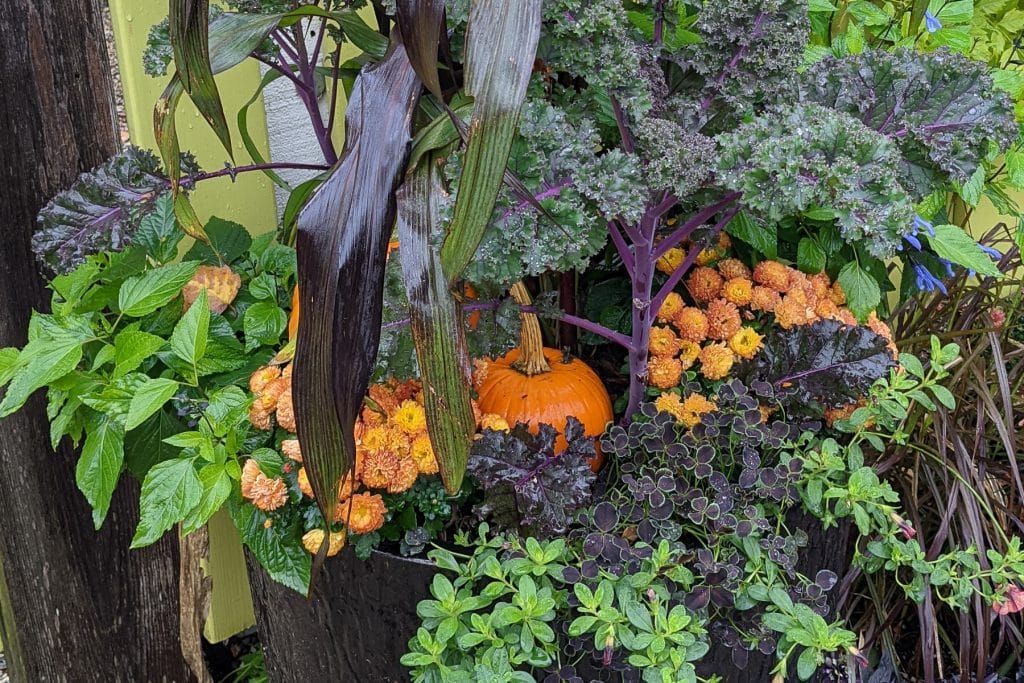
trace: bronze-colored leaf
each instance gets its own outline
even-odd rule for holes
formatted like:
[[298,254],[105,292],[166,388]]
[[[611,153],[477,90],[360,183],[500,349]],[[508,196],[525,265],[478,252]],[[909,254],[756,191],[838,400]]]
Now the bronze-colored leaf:
[[384,60],[363,70],[355,84],[346,115],[346,141],[342,156],[328,179],[318,189],[299,216],[297,238],[299,291],[302,314],[293,369],[293,393],[299,438],[309,479],[324,520],[335,519],[338,485],[344,475],[353,469],[355,447],[353,429],[375,363],[381,324],[385,258],[396,209],[395,193],[407,160],[411,118],[422,87],[397,37]]

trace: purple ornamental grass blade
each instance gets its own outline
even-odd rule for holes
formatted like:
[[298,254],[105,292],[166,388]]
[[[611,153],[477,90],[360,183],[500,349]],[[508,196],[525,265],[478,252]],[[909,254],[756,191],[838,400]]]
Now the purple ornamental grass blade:
[[[395,191],[401,179],[408,153],[411,117],[422,86],[395,31],[396,39],[382,63],[364,69],[356,81],[346,114],[346,144],[339,162],[298,218],[298,282],[302,308],[293,373],[293,390],[298,434],[310,483],[327,527],[334,520],[338,505],[338,486],[344,475],[354,470],[354,424],[365,396],[377,353],[381,323],[385,256],[396,209]],[[326,541],[314,565],[314,575],[325,554]]]

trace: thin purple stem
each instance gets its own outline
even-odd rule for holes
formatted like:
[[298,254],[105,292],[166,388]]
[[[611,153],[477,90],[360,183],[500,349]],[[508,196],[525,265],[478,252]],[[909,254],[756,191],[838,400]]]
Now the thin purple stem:
[[625,114],[617,98],[613,96],[610,99],[612,104],[615,118],[622,142],[623,150],[627,153],[633,153],[635,147],[632,135],[628,127]]
[[294,84],[296,88],[306,88],[305,84],[295,76],[295,74],[289,69],[274,61],[266,59],[254,53],[251,56],[268,67],[276,71],[290,80]]
[[[694,263],[701,249],[693,248],[680,265],[668,278],[652,301],[651,306],[655,311],[659,310],[670,292],[675,288]],[[726,212],[721,219],[709,232],[709,237],[717,234],[724,226],[728,224],[739,211],[739,207],[733,207]]]
[[611,239],[630,277],[632,277],[635,269],[635,264],[633,255],[629,247],[626,243],[621,231],[615,221],[608,221],[608,228]]
[[678,198],[673,195],[672,193],[666,192],[663,199],[659,203],[653,210],[655,217],[660,217],[666,213],[678,203]]
[[656,3],[655,10],[655,19],[653,33],[653,41],[655,45],[658,45],[662,42],[663,34],[664,14],[665,4],[664,0],[660,0]]
[[640,239],[634,242],[635,265],[632,282],[631,337],[627,347],[630,379],[628,403],[624,419],[627,423],[638,410],[645,394],[645,389],[648,372],[648,349],[653,316],[657,309],[652,307],[651,297],[656,259],[653,252],[653,242],[658,219],[651,207],[645,214],[639,224]]
[[630,240],[635,243],[641,241],[643,238],[636,226],[628,223],[620,217],[615,217],[615,222]]
[[756,18],[750,36],[750,40],[739,48],[727,65],[714,81],[714,86],[712,89],[712,94],[707,95],[701,102],[701,110],[705,110],[709,108],[713,99],[713,93],[717,92],[722,86],[728,74],[736,67],[750,45],[762,37],[764,28],[764,24],[768,17],[766,13],[760,13]]
[[[574,181],[569,177],[552,185],[547,187],[538,194],[533,197],[534,202],[538,202],[545,199],[558,196],[565,189],[573,185]],[[505,211],[501,217],[501,221],[524,210],[533,205],[529,200],[525,200],[516,206]]]
[[[325,160],[328,164],[333,166],[337,161],[337,154],[320,112],[315,92],[315,84],[314,71],[305,47],[300,23],[292,27],[293,35],[298,54],[292,51],[290,55],[298,68],[301,81],[306,87],[297,90],[310,118],[311,124]],[[286,35],[282,31],[281,35],[283,43],[287,40]],[[313,59],[317,58],[314,52]]]
[[691,234],[698,228],[719,212],[738,200],[741,196],[741,192],[732,192],[719,201],[703,208],[668,236],[660,241],[654,251],[655,259],[659,258]]
[[334,53],[333,62],[331,97],[327,127],[326,128],[328,136],[331,136],[333,131],[336,120],[337,106],[337,100],[339,85],[341,46],[340,42]]
[[271,32],[271,35],[282,51],[292,62],[297,63],[299,62],[299,55],[295,50],[293,45],[286,33],[280,29],[276,29]]
[[198,174],[182,179],[182,184],[194,184],[200,181],[226,176],[234,177],[238,173],[276,169],[321,170],[330,169],[328,165],[285,162],[269,162],[264,163],[233,167],[227,167],[216,171]]
[[316,41],[313,49],[309,57],[308,63],[311,69],[315,69],[318,57],[320,53],[322,46],[325,33],[326,19],[321,19]]

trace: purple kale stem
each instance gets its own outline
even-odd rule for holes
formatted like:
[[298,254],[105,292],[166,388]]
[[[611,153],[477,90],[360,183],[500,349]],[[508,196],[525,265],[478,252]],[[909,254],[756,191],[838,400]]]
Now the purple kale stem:
[[656,3],[655,10],[655,19],[653,33],[653,41],[655,45],[659,45],[662,41],[663,35],[663,31],[665,4],[665,0],[660,0]]
[[329,166],[321,164],[314,164],[283,162],[270,162],[243,166],[229,167],[213,172],[203,173],[187,177],[182,180],[182,185],[187,186],[201,181],[224,176],[233,176],[239,173],[277,169],[320,170],[328,170]]
[[659,258],[672,248],[676,246],[695,230],[716,214],[738,200],[741,196],[741,192],[732,192],[717,202],[703,208],[672,233],[660,241],[654,251],[655,259]]
[[635,269],[635,261],[632,253],[626,242],[615,220],[608,221],[608,229],[613,243],[630,277],[632,277]]
[[[301,22],[292,27],[294,42],[294,50],[286,33],[277,30],[272,34],[281,46],[284,53],[298,68],[300,80],[304,87],[295,88],[307,111],[316,137],[327,165],[333,166],[337,161],[337,155],[330,134],[325,125],[320,112],[315,92],[315,84],[314,71],[311,65],[316,61],[319,49],[311,56],[307,55],[302,33]],[[282,59],[284,68],[290,70],[287,60]]]
[[[764,24],[768,17],[766,13],[760,13],[756,18],[750,34],[750,40],[739,48],[727,65],[714,81],[713,93],[718,91],[722,86],[727,76],[738,64],[746,52],[747,47],[762,37]],[[713,100],[713,94],[710,94],[703,99],[701,106],[701,110],[705,110],[709,108]]]
[[613,108],[614,114],[619,132],[621,137],[623,150],[627,153],[633,153],[634,149],[634,143],[631,132],[629,130],[625,114],[617,98],[613,96],[610,98]]
[[632,329],[631,340],[627,347],[630,379],[629,397],[624,419],[628,423],[637,412],[644,397],[648,368],[648,349],[653,316],[656,311],[651,304],[651,297],[656,259],[653,252],[654,240],[658,219],[652,207],[645,214],[639,224],[639,240],[634,242],[635,269],[632,278],[632,310],[631,315]]
[[276,29],[271,32],[271,35],[275,41],[279,46],[284,54],[290,60],[294,63],[298,63],[299,59],[299,55],[295,50],[290,39],[288,37],[281,29]]
[[[538,194],[533,197],[534,202],[538,202],[549,198],[558,196],[565,189],[573,185],[574,181],[569,177],[552,185],[548,186]],[[501,217],[501,221],[520,212],[532,205],[529,200],[525,200],[516,206],[505,211]]]
[[[678,268],[668,278],[652,301],[651,306],[655,311],[659,310],[667,297],[694,263],[701,249],[692,248]],[[734,207],[725,212],[721,220],[709,231],[709,237],[716,235],[724,226],[728,224],[739,211],[738,207]]]
[[667,191],[660,202],[654,209],[654,213],[655,217],[659,218],[666,213],[678,203],[678,198]]

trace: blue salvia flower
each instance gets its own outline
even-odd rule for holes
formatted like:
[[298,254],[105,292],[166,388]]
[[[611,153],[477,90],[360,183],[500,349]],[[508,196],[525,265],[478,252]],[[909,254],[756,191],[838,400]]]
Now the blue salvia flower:
[[[920,241],[915,234],[907,234],[903,236],[903,239],[918,251],[922,251],[922,245]],[[901,247],[902,250],[902,244]]]
[[992,247],[982,244],[978,244],[979,248],[987,254],[997,261],[1001,259],[1003,255],[999,251]]
[[940,259],[940,261],[944,267],[946,272],[946,277],[953,277],[955,273],[954,274],[953,263],[945,259]]
[[944,295],[948,295],[948,291],[942,281],[936,277],[926,268],[920,264],[914,264],[913,267],[915,274],[916,284],[919,290],[924,291],[932,291],[936,290],[941,291]]
[[924,15],[926,27],[929,33],[934,33],[943,27],[941,21],[929,11],[926,10]]
[[915,234],[922,229],[926,231],[930,236],[934,237],[935,233],[933,225],[916,213],[913,220],[913,224],[915,229]]

